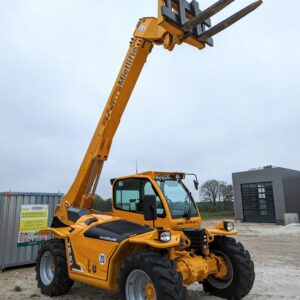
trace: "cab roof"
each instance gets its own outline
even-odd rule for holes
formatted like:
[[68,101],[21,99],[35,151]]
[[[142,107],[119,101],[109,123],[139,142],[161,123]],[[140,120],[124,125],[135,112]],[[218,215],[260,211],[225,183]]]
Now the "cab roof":
[[151,178],[151,179],[167,177],[179,177],[182,179],[186,178],[185,177],[185,173],[181,172],[172,172],[154,171],[147,171],[139,173],[138,173],[126,176],[117,177],[110,180],[111,184],[113,184],[116,180],[120,179],[137,178],[141,177],[143,178],[146,176]]

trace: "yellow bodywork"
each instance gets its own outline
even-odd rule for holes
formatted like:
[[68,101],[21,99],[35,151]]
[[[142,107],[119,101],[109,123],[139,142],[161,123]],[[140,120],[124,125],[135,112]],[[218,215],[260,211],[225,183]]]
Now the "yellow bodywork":
[[[127,256],[143,248],[150,248],[166,252],[170,259],[176,261],[177,270],[182,273],[183,279],[183,283],[187,285],[197,281],[202,281],[212,274],[217,277],[221,278],[226,276],[227,270],[225,262],[219,257],[207,251],[206,255],[200,256],[194,254],[186,250],[190,245],[189,240],[182,231],[171,230],[171,240],[168,242],[162,242],[158,240],[158,232],[156,229],[150,232],[131,236],[119,243],[111,241],[94,239],[83,236],[90,227],[120,219],[119,217],[107,214],[92,214],[81,217],[76,223],[69,227],[55,228],[49,228],[41,231],[40,234],[52,234],[57,238],[64,239],[68,258],[69,276],[74,280],[82,282],[112,291],[118,291],[118,276],[121,264]],[[236,233],[214,228],[216,229],[206,230],[208,237],[208,244],[213,241],[214,237],[213,231],[224,235]],[[91,218],[98,218],[91,226],[84,223]],[[99,263],[99,258],[100,252],[105,258],[105,263]],[[76,265],[80,268],[72,268],[71,263],[76,260]]]
[[[120,268],[125,258],[129,255],[144,248],[149,248],[165,252],[168,256],[170,260],[175,260],[177,271],[182,274],[183,284],[189,285],[197,281],[204,281],[209,275],[213,275],[218,278],[224,278],[227,274],[227,265],[223,258],[214,254],[209,251],[209,244],[213,242],[215,234],[224,236],[237,234],[237,230],[227,231],[223,228],[225,223],[221,222],[215,227],[205,229],[207,239],[207,243],[200,255],[188,250],[192,243],[182,230],[186,228],[191,229],[191,228],[198,229],[201,227],[201,218],[197,208],[198,215],[189,219],[184,218],[172,219],[170,210],[164,195],[155,181],[156,176],[183,175],[183,173],[157,172],[151,171],[139,174],[135,174],[130,176],[120,177],[113,182],[113,188],[117,181],[131,178],[142,179],[146,179],[151,182],[163,205],[166,213],[163,218],[157,218],[154,223],[155,227],[152,231],[146,233],[133,235],[119,243],[106,240],[99,240],[86,237],[84,234],[89,228],[105,223],[124,219],[137,224],[153,227],[153,221],[144,221],[144,215],[132,212],[119,210],[113,206],[113,213],[93,213],[83,216],[69,227],[55,228],[49,228],[41,232],[41,234],[53,234],[58,238],[65,239],[66,249],[68,255],[69,275],[71,279],[106,289],[112,291],[118,291],[118,276],[120,272]],[[162,243],[159,239],[159,231],[155,228],[162,228],[171,232],[171,241]],[[100,253],[106,257],[106,263],[102,265],[99,261],[99,257]],[[81,269],[73,269],[70,263],[76,258],[76,263]],[[87,226],[86,221],[95,217],[98,220]],[[153,291],[149,285],[149,295]],[[71,255],[70,246],[71,245],[73,253]]]

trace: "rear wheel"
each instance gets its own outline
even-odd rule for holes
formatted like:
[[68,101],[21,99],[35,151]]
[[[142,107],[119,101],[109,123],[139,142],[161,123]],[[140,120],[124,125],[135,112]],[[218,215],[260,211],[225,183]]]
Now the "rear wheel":
[[50,296],[59,296],[65,294],[69,291],[73,284],[73,280],[70,279],[68,275],[68,270],[66,258],[65,243],[63,239],[51,239],[44,243],[41,247],[38,253],[36,268],[36,278],[38,282],[38,286],[41,290],[41,293]]
[[245,250],[242,244],[236,242],[233,238],[221,237],[215,237],[214,242],[210,244],[210,250],[217,255],[222,257],[227,266],[228,270],[227,276],[223,279],[219,279],[213,276],[209,276],[207,280],[203,282],[204,291],[221,298],[227,299],[238,300],[246,296],[252,288],[255,279],[254,264],[250,257],[249,251]]
[[127,257],[122,266],[119,279],[119,283],[122,300],[186,300],[186,289],[182,282],[182,275],[176,271],[176,264],[165,257],[160,253],[147,250],[142,250]]

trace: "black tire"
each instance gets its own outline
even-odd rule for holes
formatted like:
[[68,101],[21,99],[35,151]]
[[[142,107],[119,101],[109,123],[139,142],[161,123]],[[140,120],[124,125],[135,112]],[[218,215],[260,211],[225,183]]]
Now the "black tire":
[[126,299],[126,282],[129,275],[133,270],[141,270],[149,276],[154,286],[157,300],[186,300],[186,288],[182,282],[182,274],[177,272],[175,262],[170,260],[161,253],[145,249],[128,256],[121,267],[119,278],[119,283],[121,299],[126,300],[136,300],[134,299]]
[[[45,242],[41,247],[38,253],[36,268],[36,277],[41,293],[50,296],[50,297],[63,295],[67,293],[73,285],[74,281],[69,278],[67,260],[65,248],[65,241],[62,239],[52,239]],[[49,284],[45,284],[42,279],[41,272],[41,262],[44,254],[49,252],[53,255],[54,273],[53,279]]]
[[247,295],[250,291],[252,289],[255,277],[254,264],[250,257],[250,255],[248,251],[244,249],[243,245],[240,243],[235,241],[235,239],[226,237],[215,237],[215,241],[210,244],[210,250],[215,253],[220,255],[229,260],[232,267],[232,272],[230,277],[223,280],[210,276],[207,280],[203,282],[204,291],[221,298],[237,300],[241,299]]

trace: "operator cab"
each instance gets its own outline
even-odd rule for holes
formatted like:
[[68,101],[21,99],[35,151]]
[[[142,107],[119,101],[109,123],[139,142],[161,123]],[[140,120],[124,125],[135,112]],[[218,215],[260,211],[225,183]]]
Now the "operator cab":
[[[158,219],[154,221],[156,227],[172,228],[173,229],[185,227],[200,227],[200,216],[194,200],[190,192],[183,182],[186,174],[182,173],[150,172],[145,172],[131,176],[123,177],[111,180],[113,184],[113,213],[125,219],[129,219],[140,224],[153,225],[151,221],[144,219],[144,202],[149,201],[154,198],[156,203],[155,208],[156,210],[155,215]],[[194,180],[195,187],[198,187],[198,181]]]

